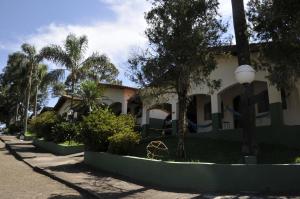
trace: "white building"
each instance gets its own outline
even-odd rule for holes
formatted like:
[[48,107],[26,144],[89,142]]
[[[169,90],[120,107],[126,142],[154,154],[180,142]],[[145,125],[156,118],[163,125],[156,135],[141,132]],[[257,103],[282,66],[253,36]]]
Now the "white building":
[[[240,123],[239,114],[242,107],[239,107],[240,96],[242,91],[242,86],[236,81],[234,73],[238,65],[238,61],[236,56],[235,45],[227,49],[229,55],[220,55],[216,57],[217,65],[217,69],[212,72],[211,79],[221,79],[221,87],[211,95],[207,86],[199,86],[193,85],[189,92],[189,96],[193,99],[189,106],[188,117],[189,121],[196,126],[196,133],[207,132],[214,132],[222,130],[237,129],[240,127]],[[255,104],[256,114],[256,127],[296,126],[300,124],[300,83],[297,83],[295,88],[289,93],[276,89],[268,80],[266,71],[257,71],[254,83],[254,94],[259,96],[258,103]],[[177,95],[164,96],[167,100],[161,104],[157,104],[153,103],[143,104],[143,111],[142,124],[146,129],[150,122],[150,112],[152,108],[160,106],[171,114],[174,134],[176,130],[178,116]],[[256,54],[257,46],[253,45],[251,47],[252,57]]]

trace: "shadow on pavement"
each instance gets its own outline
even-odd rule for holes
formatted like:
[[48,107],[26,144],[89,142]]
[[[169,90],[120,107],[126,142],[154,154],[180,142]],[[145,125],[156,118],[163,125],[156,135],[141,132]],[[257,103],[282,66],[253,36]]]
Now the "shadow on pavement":
[[87,196],[82,196],[84,195],[79,196],[71,195],[60,195],[54,194],[56,195],[53,195],[47,198],[50,199],[89,199],[89,197]]

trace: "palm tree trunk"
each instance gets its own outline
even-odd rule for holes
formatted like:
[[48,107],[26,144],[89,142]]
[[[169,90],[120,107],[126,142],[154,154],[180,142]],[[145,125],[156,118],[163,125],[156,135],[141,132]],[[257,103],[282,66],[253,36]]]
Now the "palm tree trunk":
[[15,122],[17,122],[19,110],[19,103],[20,105],[19,101],[16,105],[15,116]]
[[73,108],[74,104],[74,100],[75,86],[75,82],[76,81],[72,80],[72,86],[71,90],[72,88],[71,95],[71,104],[70,108],[72,111],[71,121],[73,122],[74,120],[74,112]]
[[30,101],[31,88],[32,80],[32,74],[33,66],[31,66],[30,69],[28,78],[28,82],[26,92],[25,110],[24,113],[24,131],[23,133],[25,134],[27,130],[28,126],[27,124],[28,120],[28,113]]
[[38,85],[37,85],[35,90],[34,103],[33,112],[35,118],[37,115],[37,107],[38,93]]

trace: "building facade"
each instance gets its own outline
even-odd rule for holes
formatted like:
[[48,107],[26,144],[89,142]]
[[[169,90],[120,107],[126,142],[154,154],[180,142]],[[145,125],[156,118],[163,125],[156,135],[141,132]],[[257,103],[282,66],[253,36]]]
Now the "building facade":
[[[192,85],[188,95],[191,100],[188,109],[187,115],[189,122],[194,129],[194,133],[198,133],[234,129],[238,129],[241,127],[240,112],[243,107],[240,107],[240,100],[243,87],[236,81],[234,73],[238,65],[237,55],[236,57],[234,50],[230,49],[230,53],[225,55],[220,55],[216,57],[217,67],[211,74],[211,79],[221,79],[221,85],[219,89],[211,93],[207,86],[202,86]],[[273,126],[295,126],[300,125],[300,83],[297,83],[294,89],[288,92],[283,90],[279,90],[273,85],[269,81],[266,77],[268,75],[266,71],[256,71],[255,81],[253,83],[256,100],[255,108],[256,112],[256,127]],[[172,123],[173,133],[177,133],[178,107],[177,95],[164,96],[166,100],[160,104],[151,103],[143,104],[142,124],[145,130],[150,125],[149,112],[155,107],[161,107],[171,115]],[[252,55],[255,56],[255,50],[252,50]]]

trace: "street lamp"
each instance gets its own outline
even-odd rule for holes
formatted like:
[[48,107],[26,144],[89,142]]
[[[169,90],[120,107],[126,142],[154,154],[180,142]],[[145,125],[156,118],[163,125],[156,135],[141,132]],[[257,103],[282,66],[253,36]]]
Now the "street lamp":
[[249,65],[242,65],[238,67],[235,71],[235,77],[237,81],[241,84],[250,84],[254,81],[255,77],[255,70]]

